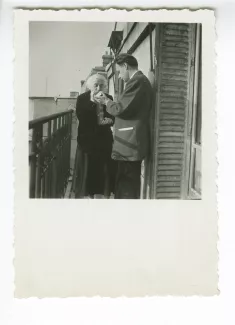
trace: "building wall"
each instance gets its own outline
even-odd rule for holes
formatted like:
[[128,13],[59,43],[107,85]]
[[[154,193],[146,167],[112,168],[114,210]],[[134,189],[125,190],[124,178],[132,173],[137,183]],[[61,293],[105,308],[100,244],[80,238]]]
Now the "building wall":
[[[139,66],[139,70],[140,70],[148,77],[150,69],[150,39],[148,36],[134,52],[133,55],[137,59]],[[155,44],[155,29],[152,34],[152,46],[154,50]],[[152,53],[152,57],[154,57],[154,53]]]
[[[116,26],[116,30],[119,31],[123,31],[124,33],[123,32],[123,37],[124,39],[127,33],[126,27],[127,23],[125,22],[117,22]],[[111,32],[114,30],[112,28],[110,31],[110,34],[111,36]]]
[[114,87],[114,81],[113,77],[111,77],[108,82],[109,82],[109,93],[114,99],[115,94]]

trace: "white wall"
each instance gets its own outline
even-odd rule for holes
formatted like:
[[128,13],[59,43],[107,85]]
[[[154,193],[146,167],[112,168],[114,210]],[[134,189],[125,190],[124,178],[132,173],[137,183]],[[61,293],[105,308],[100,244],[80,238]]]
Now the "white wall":
[[150,70],[150,42],[149,37],[147,37],[136,50],[133,54],[133,56],[137,59],[139,67],[139,71],[140,69],[147,77]]
[[123,53],[128,51],[128,50],[133,44],[147,25],[147,23],[137,23],[136,27],[134,29],[124,45],[122,51]]
[[109,93],[114,99],[114,93],[115,95],[114,89],[114,85],[113,78],[112,76],[109,80]]

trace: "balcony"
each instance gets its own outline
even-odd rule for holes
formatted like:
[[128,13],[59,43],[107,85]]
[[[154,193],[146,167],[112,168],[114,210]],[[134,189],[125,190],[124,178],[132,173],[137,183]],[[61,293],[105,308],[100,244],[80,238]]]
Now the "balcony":
[[71,165],[70,161],[71,157],[71,140],[72,130],[73,110],[66,110],[66,111],[33,120],[29,122],[29,128],[31,135],[31,141],[29,147],[29,198],[64,198],[67,196],[69,181],[72,175],[71,170]]
[[[77,164],[77,119],[74,109],[67,110],[65,111],[34,119],[29,122],[30,141],[29,144],[29,198],[59,199],[66,198],[74,199],[76,190],[77,174],[74,169]],[[141,197],[143,197],[144,185],[144,166],[142,163],[141,192]]]

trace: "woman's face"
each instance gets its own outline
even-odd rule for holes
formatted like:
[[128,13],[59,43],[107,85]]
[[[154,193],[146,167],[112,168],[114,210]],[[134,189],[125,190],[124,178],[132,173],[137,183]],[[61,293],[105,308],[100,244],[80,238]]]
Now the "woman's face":
[[106,87],[106,85],[105,80],[104,80],[101,78],[96,78],[91,86],[91,91],[95,94],[99,92],[100,91],[105,91]]

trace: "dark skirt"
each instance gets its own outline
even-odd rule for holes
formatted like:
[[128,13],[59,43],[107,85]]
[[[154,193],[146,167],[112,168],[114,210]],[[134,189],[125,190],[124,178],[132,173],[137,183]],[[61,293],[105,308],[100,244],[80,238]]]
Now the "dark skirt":
[[96,194],[104,195],[106,197],[110,197],[111,193],[114,193],[115,180],[116,168],[116,163],[111,158],[110,154],[98,153],[85,153],[78,145],[77,147],[76,157],[75,161],[73,181],[73,190],[75,194],[75,198],[83,198],[86,196],[93,196]]

